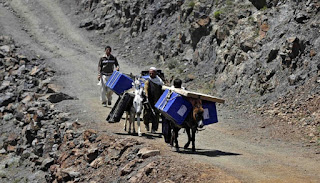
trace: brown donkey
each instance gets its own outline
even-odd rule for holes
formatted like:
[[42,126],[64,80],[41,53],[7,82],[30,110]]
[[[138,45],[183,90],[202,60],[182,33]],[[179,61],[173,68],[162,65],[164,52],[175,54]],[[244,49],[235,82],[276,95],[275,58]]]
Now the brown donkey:
[[[188,136],[188,142],[185,144],[184,149],[188,148],[190,144],[191,141],[192,143],[192,150],[194,153],[195,149],[195,134],[198,128],[202,128],[204,126],[203,121],[203,113],[204,111],[202,107],[202,102],[200,99],[196,99],[188,98],[189,102],[191,103],[193,108],[192,112],[189,113],[185,120],[181,125],[180,125],[175,124],[177,123],[171,122],[172,126],[172,129],[171,146],[173,146],[175,142],[176,151],[179,151],[178,138],[178,133],[181,128],[185,128]],[[190,135],[190,129],[192,133]]]

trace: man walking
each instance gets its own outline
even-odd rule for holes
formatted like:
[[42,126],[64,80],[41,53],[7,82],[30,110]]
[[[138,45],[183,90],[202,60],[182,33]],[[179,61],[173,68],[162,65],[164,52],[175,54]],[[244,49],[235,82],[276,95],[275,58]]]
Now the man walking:
[[101,94],[100,99],[102,103],[103,106],[107,106],[107,102],[109,106],[110,105],[112,104],[112,95],[113,93],[111,89],[106,87],[106,83],[112,74],[114,70],[114,67],[118,72],[119,70],[119,65],[117,59],[111,53],[111,48],[110,46],[106,46],[105,49],[105,54],[104,56],[100,58],[98,66],[98,79],[100,83],[100,90]]
[[[171,121],[165,117],[163,115],[162,118],[162,132],[165,142],[169,144],[171,143],[171,139],[172,135],[171,133],[172,127],[171,123],[176,123],[172,121]],[[173,81],[173,86],[170,87],[181,89],[185,89],[186,88],[182,87],[182,80],[177,78]]]
[[149,77],[145,83],[144,90],[145,88],[145,93],[152,108],[151,110],[153,110],[155,114],[155,116],[152,116],[151,113],[153,113],[149,110],[145,110],[144,115],[144,121],[147,131],[149,131],[149,122],[152,122],[152,127],[151,132],[154,133],[158,130],[159,118],[159,111],[154,107],[156,103],[162,94],[162,85],[164,84],[162,80],[157,74],[157,70],[155,67],[151,67],[149,70]]

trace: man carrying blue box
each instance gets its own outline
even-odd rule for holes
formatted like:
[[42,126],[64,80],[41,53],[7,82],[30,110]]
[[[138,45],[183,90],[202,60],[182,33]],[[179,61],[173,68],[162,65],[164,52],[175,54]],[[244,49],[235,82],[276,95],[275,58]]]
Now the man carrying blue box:
[[113,94],[112,90],[107,87],[106,88],[106,83],[112,74],[115,68],[118,72],[119,70],[119,65],[116,57],[115,57],[111,54],[111,50],[112,50],[110,46],[106,46],[105,49],[105,55],[100,58],[98,66],[98,77],[100,88],[101,95],[100,98],[101,101],[103,106],[106,106],[107,104],[110,105],[112,104],[112,94]]
[[[157,70],[154,66],[149,69],[149,76],[146,81],[144,87],[145,93],[149,103],[150,103],[151,109],[147,110],[144,111],[144,118],[143,116],[145,127],[146,125],[146,130],[149,131],[149,124],[151,121],[152,125],[151,132],[154,133],[158,130],[159,118],[159,113],[155,106],[156,103],[162,94],[163,93],[162,89],[162,85],[164,84],[162,80],[157,74]],[[154,113],[154,117],[152,113]]]

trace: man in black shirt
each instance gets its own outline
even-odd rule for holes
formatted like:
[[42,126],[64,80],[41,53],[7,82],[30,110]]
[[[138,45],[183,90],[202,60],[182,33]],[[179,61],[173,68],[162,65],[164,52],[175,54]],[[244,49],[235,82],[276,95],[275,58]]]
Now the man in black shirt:
[[158,130],[159,118],[159,111],[154,107],[156,103],[162,94],[163,93],[162,88],[162,86],[164,83],[161,78],[157,75],[157,70],[155,67],[151,67],[149,70],[149,78],[146,80],[144,88],[146,97],[147,97],[149,102],[155,113],[155,116],[152,116],[150,110],[145,109],[144,116],[144,123],[146,127],[146,130],[149,131],[149,125],[150,121],[152,123],[152,127],[151,132],[154,133]]
[[100,83],[100,89],[101,93],[100,100],[102,101],[102,105],[106,106],[107,100],[108,98],[108,105],[111,105],[112,97],[113,92],[108,88],[106,87],[106,83],[112,74],[114,70],[115,67],[118,72],[119,70],[119,65],[117,59],[112,55],[111,54],[111,48],[110,46],[106,46],[105,49],[105,54],[104,56],[100,58],[98,66],[98,79]]

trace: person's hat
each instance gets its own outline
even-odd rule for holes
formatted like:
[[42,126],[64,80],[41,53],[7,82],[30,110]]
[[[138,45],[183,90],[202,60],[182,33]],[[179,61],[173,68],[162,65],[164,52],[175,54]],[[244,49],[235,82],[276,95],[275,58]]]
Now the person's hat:
[[148,70],[152,70],[156,71],[158,70],[154,67],[149,67],[151,68]]

